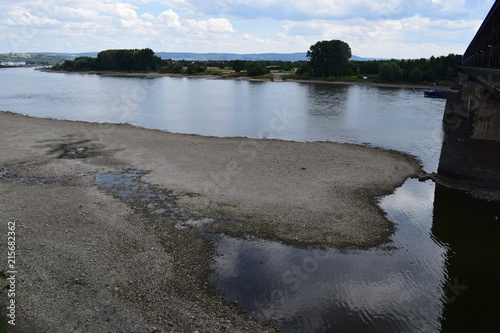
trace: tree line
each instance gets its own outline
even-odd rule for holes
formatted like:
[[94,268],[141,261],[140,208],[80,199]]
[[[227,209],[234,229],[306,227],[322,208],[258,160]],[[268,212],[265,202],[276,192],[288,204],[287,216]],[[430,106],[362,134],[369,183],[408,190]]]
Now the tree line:
[[348,44],[339,40],[333,40],[318,42],[311,46],[307,54],[309,62],[303,64],[295,73],[301,78],[306,78],[313,77],[327,79],[335,79],[343,77],[358,78],[369,78],[384,81],[402,81],[421,82],[425,81],[430,82],[441,79],[448,79],[456,77],[461,60],[461,56],[450,54],[446,56],[434,57],[433,55],[430,59],[420,58],[422,59],[394,60],[351,61],[351,50]]
[[100,70],[119,71],[160,71],[162,64],[162,59],[154,55],[154,53],[151,49],[147,48],[145,49],[126,49],[108,50],[98,53],[97,57],[78,57],[73,60],[67,60],[60,64],[53,66],[53,69],[68,71],[96,71]]
[[[252,76],[263,75],[269,73],[268,65],[277,65],[273,62],[246,61],[236,60],[228,62],[215,62],[189,61],[183,60],[179,61],[167,60],[157,57],[151,49],[147,48],[145,49],[126,49],[106,50],[98,53],[97,57],[77,57],[73,60],[67,60],[60,64],[55,65],[51,68],[55,70],[70,71],[131,71],[190,74],[205,73],[209,66],[217,66],[221,68],[228,67],[234,69],[238,73],[245,70],[247,75]],[[274,67],[281,68],[279,65]],[[287,64],[288,68],[291,65]]]
[[156,56],[151,49],[130,49],[108,50],[100,52],[96,57],[78,57],[73,60],[67,60],[60,64],[53,66],[53,69],[68,71],[150,71],[164,73],[173,73],[188,74],[207,73],[208,68],[232,69],[235,73],[240,73],[250,76],[256,76],[268,74],[270,70],[289,71],[296,69],[295,74],[288,77],[301,79],[320,78],[327,80],[334,80],[342,78],[357,79],[365,78],[390,82],[400,81],[421,82],[432,82],[443,79],[449,79],[457,75],[461,57],[453,54],[447,56],[433,57],[429,59],[385,60],[353,61],[350,46],[345,42],[338,40],[330,41],[321,41],[311,46],[307,53],[308,61],[245,61],[241,60],[225,61],[180,61],[166,60]]
[[225,69],[229,68],[238,73],[245,71],[245,74],[249,76],[256,76],[268,74],[273,65],[271,65],[272,61],[245,61],[241,60],[225,61],[191,61],[182,60],[174,62],[172,60],[168,65],[161,67],[161,73],[172,73],[187,74],[208,73],[208,68],[214,68]]
[[378,76],[378,79],[385,81],[403,81],[420,82],[424,81],[431,82],[438,80],[456,78],[459,68],[461,57],[454,54],[450,54],[447,56],[431,57],[430,59],[420,58],[422,59],[394,60],[384,61],[380,60],[374,61],[351,61],[351,72],[357,74],[364,74],[368,76]]

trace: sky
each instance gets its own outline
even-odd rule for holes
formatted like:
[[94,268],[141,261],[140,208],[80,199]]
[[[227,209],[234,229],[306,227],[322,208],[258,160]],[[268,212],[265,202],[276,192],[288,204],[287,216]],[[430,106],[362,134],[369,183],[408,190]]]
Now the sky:
[[282,53],[305,52],[318,41],[337,39],[347,42],[352,50],[352,54],[361,57],[411,59],[451,54],[463,54],[493,4],[495,0],[159,0],[155,1],[143,0],[0,0],[0,53],[15,52],[62,52],[67,53],[96,52],[107,49],[128,48],[150,48],[157,52],[238,53]]

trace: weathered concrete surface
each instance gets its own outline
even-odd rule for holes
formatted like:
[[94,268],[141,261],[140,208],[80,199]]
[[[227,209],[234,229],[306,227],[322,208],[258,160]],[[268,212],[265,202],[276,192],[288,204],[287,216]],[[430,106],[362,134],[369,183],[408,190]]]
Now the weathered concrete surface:
[[500,200],[500,100],[488,92],[486,88],[462,72],[459,84],[460,90],[456,93],[449,95],[446,106],[443,120],[444,128],[444,137],[438,172],[437,182],[445,186],[466,191],[477,197],[494,200]]

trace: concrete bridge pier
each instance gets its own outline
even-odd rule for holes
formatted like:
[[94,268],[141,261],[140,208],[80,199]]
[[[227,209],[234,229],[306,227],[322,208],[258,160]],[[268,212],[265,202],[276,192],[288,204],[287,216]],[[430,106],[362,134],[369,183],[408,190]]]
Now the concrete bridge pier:
[[437,182],[442,185],[451,188],[465,191],[476,197],[489,200],[500,201],[500,99],[493,95],[477,80],[465,73],[459,73],[458,92],[453,92],[448,96],[443,121],[444,136],[438,171]]

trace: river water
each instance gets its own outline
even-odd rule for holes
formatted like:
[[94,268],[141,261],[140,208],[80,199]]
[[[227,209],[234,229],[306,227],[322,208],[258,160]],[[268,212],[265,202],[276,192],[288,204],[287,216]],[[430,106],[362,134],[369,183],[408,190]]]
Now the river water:
[[[427,182],[409,180],[391,195],[379,199],[379,205],[397,226],[390,245],[369,250],[301,249],[255,238],[236,239],[220,235],[209,235],[214,241],[218,255],[214,258],[212,280],[227,299],[235,301],[254,318],[274,324],[285,332],[456,332],[497,330],[500,326],[497,320],[500,308],[500,251],[498,243],[500,210],[498,205],[475,201]],[[444,100],[424,98],[422,90],[414,89],[286,82],[282,83],[161,77],[132,77],[45,73],[22,67],[22,69],[0,69],[0,109],[40,117],[98,122],[125,123],[173,132],[218,136],[239,136],[257,138],[275,138],[298,141],[326,141],[348,142],[401,151],[417,156],[427,172],[436,172],[442,140],[441,122],[445,104]]]

